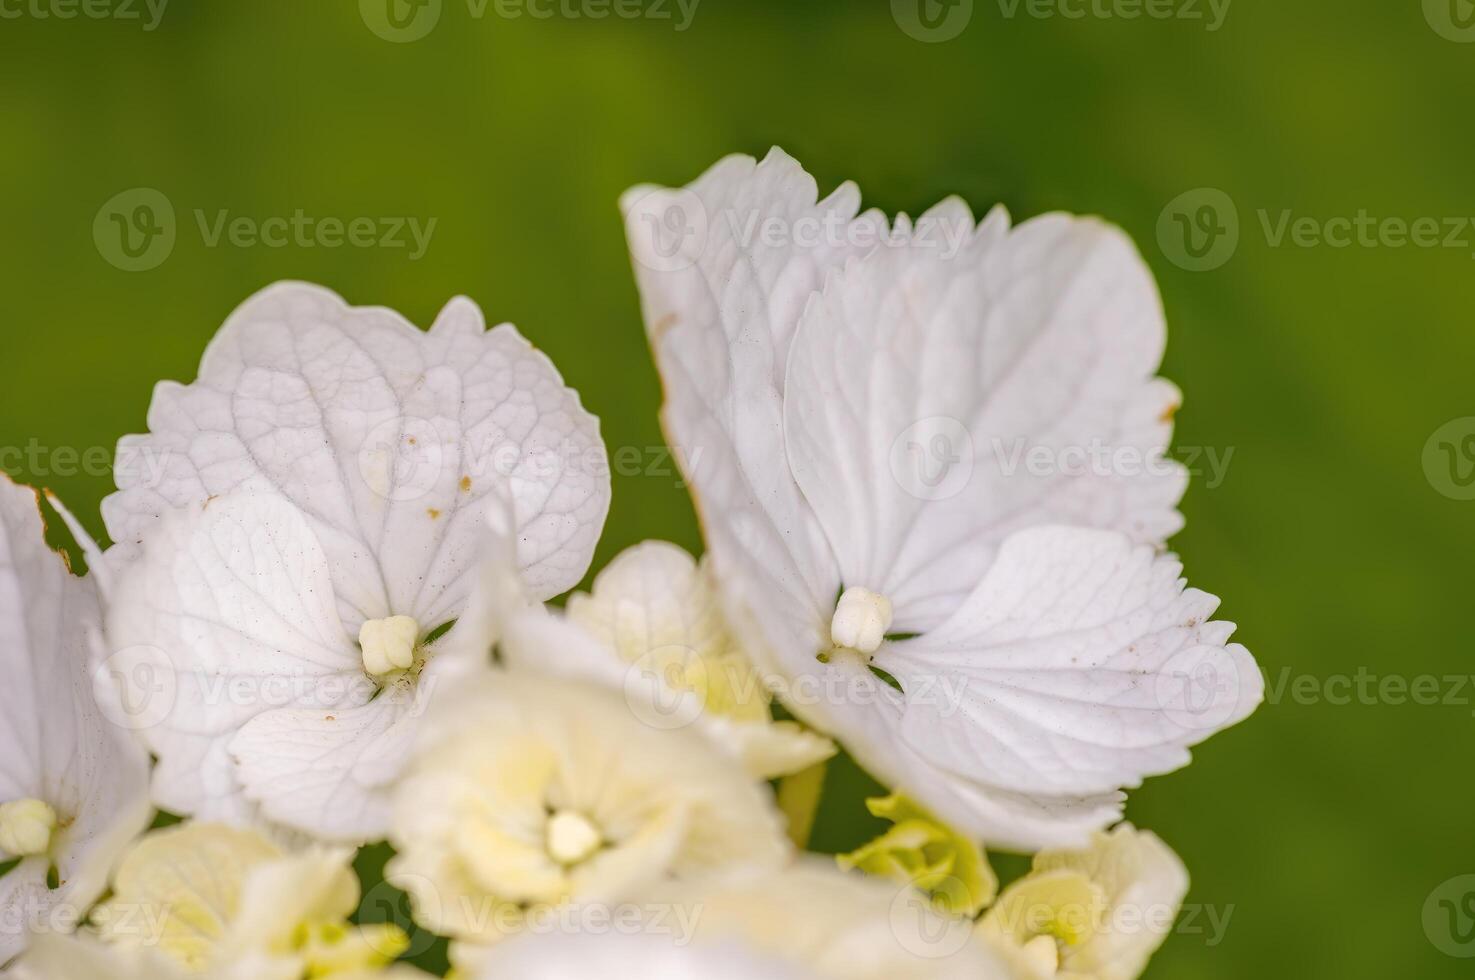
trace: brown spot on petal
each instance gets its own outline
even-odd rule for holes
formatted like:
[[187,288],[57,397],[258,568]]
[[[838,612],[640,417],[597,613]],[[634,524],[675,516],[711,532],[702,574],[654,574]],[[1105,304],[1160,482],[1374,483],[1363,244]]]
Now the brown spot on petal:
[[470,493],[472,488],[472,479],[468,476],[463,476],[460,482],[460,487],[463,492]]
[[679,315],[673,312],[666,315],[657,320],[651,327],[651,336],[654,341],[659,341],[679,320]]
[[1163,411],[1159,417],[1159,421],[1164,424],[1172,422],[1181,405],[1177,403],[1170,403]]
[[437,520],[441,515],[441,510],[434,508],[427,508],[427,513],[431,520]]

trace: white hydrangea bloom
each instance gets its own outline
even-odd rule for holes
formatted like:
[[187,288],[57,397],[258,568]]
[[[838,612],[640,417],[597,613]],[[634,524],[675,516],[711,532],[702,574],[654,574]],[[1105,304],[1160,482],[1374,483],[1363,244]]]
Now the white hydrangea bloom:
[[396,926],[350,926],[347,919],[359,905],[360,889],[348,849],[311,848],[289,855],[257,832],[208,823],[191,823],[151,833],[133,846],[120,863],[113,881],[112,894],[92,915],[101,939],[123,951],[122,958],[156,957],[185,974],[299,980],[305,976],[336,977],[374,971],[393,961],[407,947],[408,939]]
[[[459,677],[423,727],[415,761],[396,791],[392,841],[398,852],[386,871],[389,880],[410,894],[416,920],[436,932],[481,947],[528,927],[529,918],[575,914],[580,905],[638,900],[653,884],[745,868],[776,867],[791,855],[767,787],[754,781],[705,739],[690,731],[659,731],[640,722],[619,694],[601,685],[534,671],[484,669],[481,676]],[[472,962],[474,949],[460,949],[457,963]]]
[[1036,855],[1032,872],[1010,885],[980,921],[978,933],[1008,956],[1024,978],[1072,980],[1137,980],[1152,954],[1169,935],[1189,885],[1187,872],[1179,858],[1155,835],[1123,823],[1109,833],[1095,834],[1089,847],[1079,851],[1046,851]]
[[541,935],[516,938],[484,954],[470,980],[501,980],[512,976],[524,980],[588,980],[593,977],[638,980],[818,980],[818,976],[799,965],[756,952],[737,942],[692,947],[673,942],[671,937],[644,933],[613,933],[601,935],[586,933]]
[[[105,944],[87,935],[67,936],[49,934],[39,938],[10,972],[17,980],[302,980],[300,969],[294,965],[265,964],[255,958],[217,966],[205,971],[188,971],[166,956],[148,949],[126,949]],[[406,965],[395,964],[384,967],[344,970],[321,975],[337,980],[429,980],[429,975]]]
[[136,949],[123,950],[103,943],[90,935],[64,935],[52,933],[38,937],[6,975],[21,980],[177,980],[201,976],[188,973],[168,958],[148,950]]
[[728,157],[684,190],[634,189],[623,202],[648,331],[665,385],[664,425],[691,484],[730,619],[762,668],[788,680],[787,704],[818,729],[835,735],[875,776],[921,801],[950,823],[1001,848],[1077,844],[1121,813],[1121,790],[1188,762],[1188,746],[1245,717],[1262,697],[1262,681],[1248,651],[1227,642],[1233,626],[1208,621],[1218,600],[1183,585],[1175,559],[1154,552],[1182,523],[1174,507],[1187,484],[1183,467],[1163,459],[1180,395],[1156,375],[1167,333],[1152,276],[1125,235],[1098,221],[1051,214],[1014,227],[1000,208],[977,225],[963,203],[948,200],[914,222],[859,212],[859,192],[847,183],[821,202],[813,178],[777,149],[765,161]]
[[320,839],[350,843],[380,838],[388,829],[388,790],[405,759],[438,671],[433,635],[464,612],[478,572],[483,514],[495,499],[511,507],[517,567],[534,596],[546,599],[573,586],[586,571],[609,503],[609,474],[598,426],[547,360],[506,324],[488,331],[474,303],[453,299],[426,333],[384,308],[352,308],[326,289],[290,283],[266,289],[234,312],[209,347],[194,385],[160,384],[150,412],[150,435],[126,438],[120,447],[164,474],[150,483],[147,466],[131,467],[104,506],[118,583],[107,620],[112,662],[145,740],[158,758],[153,797],[162,807],[201,818],[279,825]]
[[793,773],[830,757],[835,751],[833,743],[791,722],[774,722],[770,706],[771,697],[763,679],[727,625],[706,562],[699,563],[678,546],[662,541],[648,541],[625,550],[596,576],[591,593],[573,593],[566,606],[568,619],[594,636],[624,671],[624,686],[634,697],[642,683],[653,687],[646,716],[657,727],[676,727],[693,722],[739,757],[752,775],[765,779]]
[[480,551],[484,561],[463,616],[444,643],[440,657],[459,665],[484,664],[494,646],[504,665],[568,677],[620,690],[634,714],[653,729],[668,730],[693,726],[736,759],[756,778],[767,779],[802,770],[834,754],[834,743],[794,723],[774,721],[766,682],[739,646],[724,617],[707,568],[674,544],[651,541],[626,549],[596,576],[592,593],[572,593],[564,611],[550,608],[530,597],[520,581],[508,531],[513,519],[504,502],[492,501]]
[[940,915],[926,897],[907,885],[840,871],[830,859],[811,856],[781,870],[750,872],[721,879],[674,883],[653,893],[656,904],[686,911],[695,926],[692,944],[699,947],[734,942],[794,964],[829,980],[1014,980],[1004,958],[979,934],[971,920]]
[[518,937],[482,953],[471,972],[473,980],[510,976],[549,980],[600,975],[647,978],[676,977],[772,977],[840,980],[1020,980],[1007,961],[967,920],[942,917],[914,890],[839,871],[832,862],[813,857],[781,869],[760,869],[661,885],[648,893],[647,915],[638,921],[609,914],[569,923],[569,930]]
[[[103,891],[109,866],[121,848],[147,827],[151,810],[148,800],[148,759],[127,732],[114,724],[95,698],[90,651],[102,619],[92,578],[79,578],[70,573],[65,557],[47,547],[37,495],[0,475],[0,664],[5,680],[0,685],[0,865],[19,861],[0,878],[0,967],[26,946],[31,933],[71,929]],[[58,888],[48,886],[48,875],[54,866]]]

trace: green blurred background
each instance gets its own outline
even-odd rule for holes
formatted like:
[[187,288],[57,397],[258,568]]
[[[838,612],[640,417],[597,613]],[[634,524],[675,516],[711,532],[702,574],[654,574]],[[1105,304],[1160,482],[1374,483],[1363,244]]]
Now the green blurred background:
[[[1001,201],[1019,218],[1054,209],[1101,213],[1130,231],[1159,278],[1172,330],[1164,372],[1186,391],[1177,443],[1234,453],[1221,482],[1199,476],[1184,502],[1188,529],[1174,540],[1195,585],[1215,592],[1266,670],[1274,704],[1197,750],[1195,765],[1135,792],[1128,814],[1176,847],[1194,874],[1190,900],[1233,918],[1216,944],[1203,913],[1156,956],[1150,978],[1469,976],[1472,963],[1440,951],[1475,952],[1424,906],[1440,883],[1475,870],[1475,683],[1438,705],[1379,695],[1343,704],[1293,694],[1297,678],[1316,690],[1335,677],[1472,674],[1469,559],[1475,542],[1475,506],[1424,471],[1425,443],[1444,422],[1475,414],[1475,229],[1456,247],[1276,246],[1261,224],[1292,216],[1475,217],[1470,103],[1475,45],[1456,42],[1469,0],[1235,0],[1216,31],[1206,0],[1196,0],[1206,19],[1037,16],[1007,0],[978,0],[956,38],[926,44],[885,1],[703,0],[684,31],[673,18],[511,18],[448,0],[425,38],[395,44],[375,34],[355,1],[170,2],[153,31],[137,19],[37,16],[51,0],[0,0],[0,322],[4,340],[0,433],[5,469],[58,490],[99,534],[96,506],[111,482],[97,461],[121,434],[141,430],[154,381],[192,378],[205,341],[239,300],[280,277],[321,281],[357,303],[390,304],[425,326],[448,297],[464,292],[543,346],[597,414],[610,447],[658,447],[658,383],[647,354],[615,199],[634,182],[684,183],[725,153],[785,146],[829,187],[854,177],[872,205],[915,212],[955,191],[981,212]],[[405,249],[206,246],[193,214],[435,217],[429,251],[412,261]],[[114,194],[142,186],[164,193],[179,216],[175,249],[156,269],[122,272],[94,246],[93,217]],[[598,563],[647,536],[700,547],[688,500],[673,475],[620,475]],[[1218,268],[1197,272],[1157,226],[1168,204],[1194,188],[1218,188],[1238,209],[1239,245]],[[850,847],[870,833],[862,778],[842,765],[825,798],[819,845]]]

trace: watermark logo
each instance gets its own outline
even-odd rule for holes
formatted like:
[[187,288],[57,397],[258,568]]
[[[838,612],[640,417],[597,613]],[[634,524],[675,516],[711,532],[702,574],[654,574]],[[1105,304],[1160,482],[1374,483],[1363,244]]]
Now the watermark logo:
[[170,716],[178,699],[177,671],[172,660],[164,650],[153,646],[141,645],[118,650],[97,665],[93,675],[94,695],[104,716],[117,727],[129,731],[141,731],[158,726]]
[[699,196],[687,189],[658,189],[646,193],[633,203],[627,215],[627,227],[632,253],[637,263],[653,271],[668,272],[680,271],[694,266],[705,250],[709,229],[709,216]]
[[708,689],[709,683],[706,664],[694,650],[680,645],[670,645],[649,650],[627,669],[623,683],[624,695],[631,712],[646,726],[662,731],[681,729],[695,723],[705,710],[705,698],[702,693]]
[[359,0],[360,16],[368,28],[377,36],[392,43],[410,43],[421,39],[429,34],[438,24],[442,13],[443,0]]
[[[191,209],[192,224],[204,247],[264,248],[343,248],[405,250],[410,261],[420,260],[428,249],[439,219],[410,216],[358,216],[347,218],[313,215],[298,207],[290,214],[271,215],[263,218],[233,213],[230,209]],[[100,255],[113,266],[126,271],[146,271],[156,268],[171,256],[179,230],[174,207],[168,196],[153,188],[134,188],[111,197],[96,214],[93,226],[94,242]]]
[[955,39],[967,28],[972,19],[974,11],[974,0],[891,0],[893,18],[902,31],[912,38],[925,43],[939,43]]
[[928,879],[924,890],[919,878],[897,893],[890,904],[889,921],[893,937],[906,952],[921,959],[938,960],[953,956],[969,944],[973,931],[973,923],[969,919],[940,913],[927,893],[968,894],[967,886],[957,878],[947,877],[939,881]]
[[1425,477],[1432,487],[1443,496],[1456,500],[1465,501],[1475,500],[1475,417],[1464,417],[1449,421],[1434,431],[1424,445],[1422,460]]
[[1241,679],[1237,663],[1224,657],[1221,648],[1200,646],[1185,650],[1171,657],[1157,674],[1155,681],[1155,699],[1167,718],[1186,732],[1201,732],[1217,730],[1225,726],[1239,709]]
[[109,263],[120,270],[132,272],[152,270],[162,264],[173,251],[176,239],[176,222],[174,209],[168,197],[155,188],[137,187],[116,194],[101,206],[94,219],[93,236],[98,253]]
[[366,486],[381,499],[393,502],[403,502],[421,499],[430,493],[440,481],[444,465],[442,441],[434,425],[425,419],[393,417],[372,428],[365,438],[358,453],[359,472]]
[[1431,28],[1443,38],[1458,43],[1475,43],[1475,0],[1423,0],[1423,9],[1425,17]]
[[[419,927],[414,917],[411,900],[406,891],[382,879],[365,893],[360,901],[358,921],[365,925],[394,925],[410,938],[410,945],[405,949],[375,947],[376,951],[393,958],[400,956],[415,957],[427,952],[436,942],[435,934]],[[434,887],[423,877],[415,876],[418,894],[435,895]],[[373,930],[367,933],[371,943],[383,942]],[[439,915],[441,910],[438,902],[425,911]]]
[[972,477],[975,461],[973,440],[967,428],[957,419],[945,416],[935,416],[918,421],[907,428],[893,442],[888,457],[893,477],[906,493],[918,499],[930,501],[944,500],[955,496],[966,487]]
[[1449,879],[1437,887],[1427,898],[1422,911],[1422,921],[1426,936],[1434,946],[1447,956],[1464,959],[1475,958],[1475,874],[1466,874]]
[[1237,249],[1240,233],[1238,211],[1232,199],[1218,188],[1204,187],[1188,191],[1175,198],[1163,209],[1157,224],[1157,237],[1160,249],[1167,258],[1182,269],[1195,272],[1217,269],[1229,261]]

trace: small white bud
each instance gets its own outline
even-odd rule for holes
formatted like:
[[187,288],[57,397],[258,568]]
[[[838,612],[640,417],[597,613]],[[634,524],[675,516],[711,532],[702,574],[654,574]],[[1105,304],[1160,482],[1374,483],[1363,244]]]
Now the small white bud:
[[407,616],[395,616],[386,618],[366,621],[361,628],[359,638],[365,670],[372,676],[379,676],[410,668],[414,661],[414,649],[419,633],[419,626],[414,618]]
[[547,824],[547,846],[549,854],[561,864],[569,865],[581,862],[595,852],[603,843],[600,832],[586,817],[574,811],[562,810],[552,815]]
[[0,851],[16,857],[31,857],[45,854],[50,848],[52,836],[58,822],[57,814],[51,806],[39,799],[23,799],[0,804]]
[[1054,977],[1059,969],[1059,950],[1057,940],[1051,935],[1039,935],[1024,944],[1021,951],[1025,960],[1034,974],[1043,977]]
[[831,625],[831,640],[836,647],[847,648],[869,654],[878,649],[892,622],[893,610],[892,604],[885,596],[858,586],[846,588],[840,598]]

